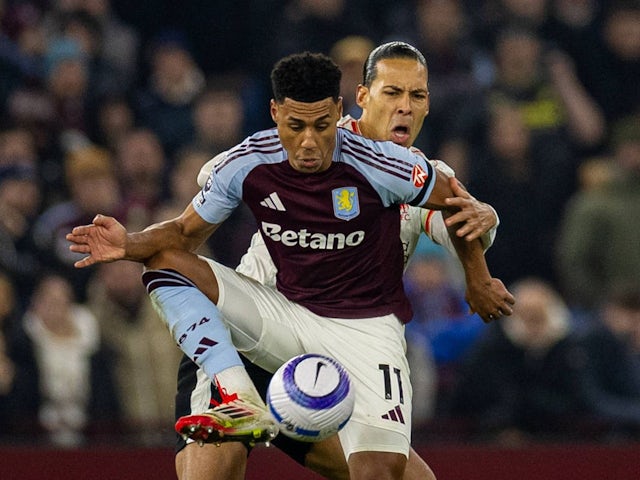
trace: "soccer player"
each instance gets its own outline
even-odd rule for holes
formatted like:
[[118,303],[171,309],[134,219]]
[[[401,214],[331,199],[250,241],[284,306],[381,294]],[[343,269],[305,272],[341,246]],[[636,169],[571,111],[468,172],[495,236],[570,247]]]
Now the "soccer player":
[[[410,147],[419,133],[429,109],[426,62],[422,54],[412,46],[403,42],[391,42],[379,46],[371,52],[363,68],[364,78],[357,90],[357,98],[363,111],[359,121],[347,115],[339,121],[339,126],[378,140],[391,140],[400,145]],[[188,443],[180,439],[177,444],[176,469],[180,479],[216,480],[238,480],[243,479],[248,446],[239,443],[228,443],[221,445]],[[337,437],[318,443],[298,442],[280,434],[273,442],[285,453],[298,462],[331,479],[348,478],[348,472]],[[450,238],[441,212],[404,205],[401,208],[401,226],[400,235],[403,245],[405,265],[413,251],[422,232],[457,255]],[[476,200],[456,182],[452,180],[451,185],[457,196],[454,202],[462,209],[453,220],[463,224],[464,229],[456,233],[470,240],[480,236],[485,249],[492,245],[497,225],[497,216],[491,207]],[[213,388],[212,398],[220,400],[213,384],[186,355],[180,365],[176,403],[176,413],[178,417],[206,410],[210,403],[209,388]],[[252,238],[251,247],[236,270],[266,285],[275,286],[276,271],[260,233]],[[404,479],[431,479],[435,477],[425,462],[411,448]],[[264,398],[271,374],[245,360],[249,374]],[[224,157],[224,152],[210,161],[203,167],[198,177],[199,186],[204,186],[214,165]],[[436,162],[435,166],[451,177],[453,173],[443,162]]]
[[[446,178],[423,157],[390,142],[375,142],[336,127],[343,110],[339,92],[340,70],[327,56],[307,53],[288,56],[277,63],[272,72],[273,97],[270,110],[276,128],[254,134],[228,152],[225,159],[216,166],[204,188],[177,218],[151,226],[141,232],[130,233],[112,217],[97,215],[92,224],[75,227],[68,236],[72,251],[88,255],[75,263],[78,268],[121,259],[144,262],[146,270],[142,276],[156,308],[182,349],[215,381],[223,401],[193,423],[194,439],[207,433],[214,440],[264,441],[272,438],[278,431],[242,365],[236,346],[251,361],[272,372],[292,356],[312,351],[332,356],[348,368],[357,392],[353,417],[339,434],[352,479],[402,479],[410,446],[411,393],[404,347],[403,324],[411,319],[411,308],[402,288],[402,247],[399,237],[399,205],[403,203],[446,210],[445,216],[458,210],[444,203],[453,193]],[[192,253],[243,200],[253,212],[277,270],[277,289],[266,287],[228,268]],[[472,274],[467,276],[467,296],[470,307],[486,320],[496,315],[510,314],[513,298],[499,280],[490,277],[480,241],[467,242],[451,233],[452,242]],[[380,383],[381,365],[397,373],[398,382],[391,385]],[[406,423],[385,420],[391,409],[402,412]]]

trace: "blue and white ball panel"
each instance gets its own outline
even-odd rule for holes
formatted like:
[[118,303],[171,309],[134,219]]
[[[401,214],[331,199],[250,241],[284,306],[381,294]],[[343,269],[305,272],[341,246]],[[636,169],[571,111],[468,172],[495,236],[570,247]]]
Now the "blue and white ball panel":
[[284,367],[283,378],[284,388],[293,401],[306,408],[318,410],[331,408],[346,398],[350,389],[349,377],[343,367],[333,359],[325,356],[306,354],[295,358]]
[[280,424],[281,430],[284,434],[298,440],[307,441],[318,441],[336,433],[347,423],[353,410],[355,395],[346,370],[334,359],[319,354],[303,354],[292,359],[283,365],[274,375],[267,393],[267,402],[274,419]]

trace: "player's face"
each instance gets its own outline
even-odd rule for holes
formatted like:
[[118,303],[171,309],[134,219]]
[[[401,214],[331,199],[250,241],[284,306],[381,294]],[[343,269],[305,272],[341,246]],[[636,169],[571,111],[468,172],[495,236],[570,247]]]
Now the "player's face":
[[337,102],[329,97],[320,101],[309,103],[297,101],[287,98],[280,104],[271,100],[271,115],[276,124],[281,142],[288,155],[290,164],[295,170],[305,173],[313,173],[326,170],[331,164],[335,145],[337,122],[342,114],[342,99]]
[[377,76],[369,88],[359,84],[357,91],[357,102],[363,111],[360,121],[360,128],[363,135],[376,140],[390,140],[397,144],[408,147],[412,145],[420,131],[425,118],[429,111],[428,74],[426,68],[416,60],[404,58],[382,59],[377,64]]

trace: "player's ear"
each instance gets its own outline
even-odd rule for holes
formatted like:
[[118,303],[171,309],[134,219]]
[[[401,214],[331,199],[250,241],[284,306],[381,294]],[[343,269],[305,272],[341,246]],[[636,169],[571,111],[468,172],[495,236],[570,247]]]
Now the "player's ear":
[[337,104],[338,114],[338,115],[340,119],[343,115],[343,105],[344,105],[343,101],[343,97],[339,97]]
[[277,124],[278,105],[275,99],[271,99],[270,104],[270,112],[272,120]]
[[360,83],[357,87],[356,94],[356,102],[359,107],[363,108],[369,93],[369,89],[365,86],[361,84]]

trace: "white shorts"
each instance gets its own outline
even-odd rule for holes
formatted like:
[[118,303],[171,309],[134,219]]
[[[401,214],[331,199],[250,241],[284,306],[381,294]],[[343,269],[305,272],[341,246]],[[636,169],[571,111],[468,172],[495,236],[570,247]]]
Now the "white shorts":
[[408,456],[410,446],[412,389],[409,377],[409,368],[405,353],[404,327],[395,315],[362,319],[342,319],[322,317],[287,299],[274,288],[264,286],[232,269],[216,263],[203,257],[210,265],[218,280],[219,290],[218,306],[229,327],[236,348],[252,362],[272,373],[287,360],[302,353],[322,353],[334,358],[345,366],[355,386],[356,396],[353,417],[339,434],[346,458],[353,452],[378,451],[400,453]]

